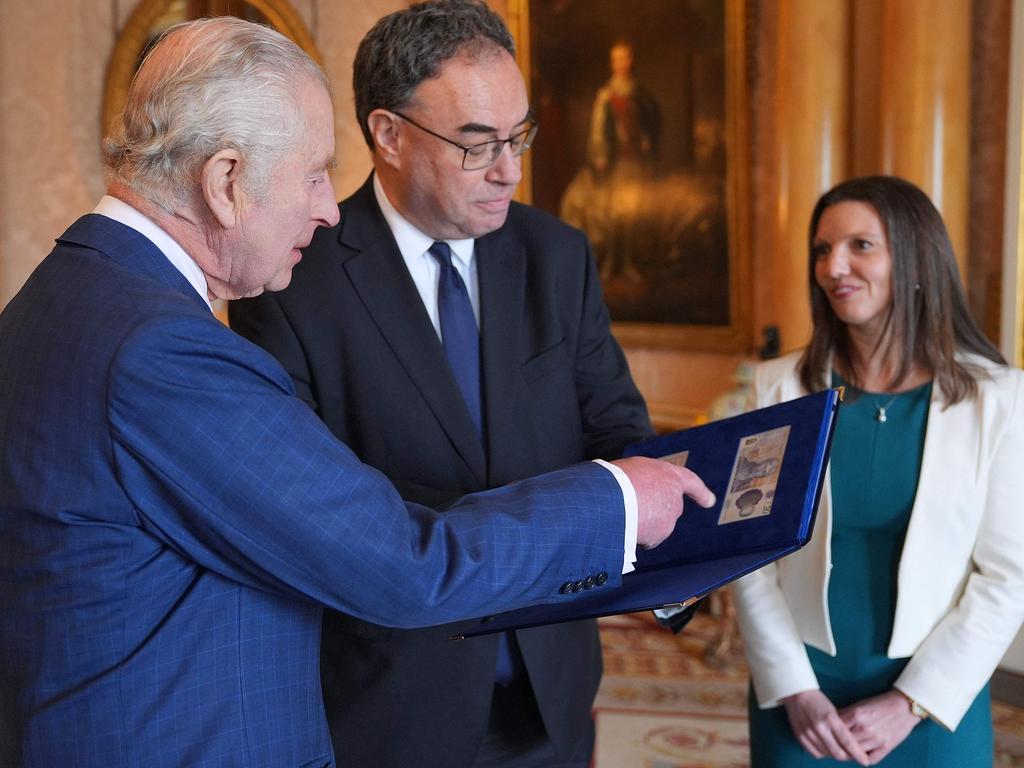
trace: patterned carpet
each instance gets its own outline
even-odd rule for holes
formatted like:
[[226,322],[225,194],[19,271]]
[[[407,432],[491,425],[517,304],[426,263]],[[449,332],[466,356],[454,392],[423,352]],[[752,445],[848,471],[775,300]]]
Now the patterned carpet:
[[[707,649],[717,641],[717,621],[701,612],[683,634],[676,636],[656,626],[647,613],[601,619],[600,624],[606,672],[595,704],[597,735],[593,768],[748,768],[749,758],[745,710],[748,676],[738,640],[720,653],[721,663],[708,662]],[[1024,768],[1024,711],[995,702],[996,754],[995,768]]]

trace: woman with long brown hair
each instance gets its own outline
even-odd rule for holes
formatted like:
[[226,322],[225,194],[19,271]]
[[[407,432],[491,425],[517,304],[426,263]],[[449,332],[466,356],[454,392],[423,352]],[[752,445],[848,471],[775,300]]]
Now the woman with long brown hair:
[[937,210],[921,190],[902,179],[876,176],[850,180],[825,193],[814,208],[808,236],[813,336],[806,350],[760,365],[755,378],[756,406],[765,406],[830,386],[846,385],[848,395],[839,415],[828,477],[811,542],[801,551],[736,583],[736,600],[752,674],[750,717],[752,766],[761,766],[830,765],[848,761],[919,768],[991,766],[993,749],[988,680],[1024,619],[1024,374],[1010,367],[974,323],[968,311],[948,234]]

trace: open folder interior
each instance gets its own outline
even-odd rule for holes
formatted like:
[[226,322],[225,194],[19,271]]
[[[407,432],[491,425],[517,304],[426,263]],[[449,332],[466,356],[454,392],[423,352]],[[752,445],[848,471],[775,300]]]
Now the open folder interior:
[[558,602],[537,605],[483,618],[456,637],[470,637],[481,634],[690,603],[729,582],[799,549],[809,541],[827,466],[841,390],[829,390],[631,445],[625,454],[656,457],[688,467],[702,478],[716,495],[716,506],[706,510],[689,501],[671,536],[656,548],[639,552],[635,571],[625,575],[619,588],[602,587],[567,596]]

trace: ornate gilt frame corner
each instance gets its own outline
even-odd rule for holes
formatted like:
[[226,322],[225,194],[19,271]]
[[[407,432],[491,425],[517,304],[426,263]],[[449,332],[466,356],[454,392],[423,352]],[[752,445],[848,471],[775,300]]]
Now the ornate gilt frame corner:
[[[167,12],[168,0],[141,0],[117,37],[106,75],[102,113],[102,135],[107,136],[112,131],[124,105],[139,57],[149,39],[150,29]],[[275,29],[293,40],[316,61],[322,65],[322,59],[311,35],[298,13],[287,0],[247,0],[247,2],[264,15]]]

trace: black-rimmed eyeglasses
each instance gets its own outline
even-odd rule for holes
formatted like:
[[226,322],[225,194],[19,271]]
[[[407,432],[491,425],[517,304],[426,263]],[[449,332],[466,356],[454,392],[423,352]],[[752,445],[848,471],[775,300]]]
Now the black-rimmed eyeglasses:
[[458,148],[463,151],[462,169],[469,171],[487,168],[497,161],[505,145],[508,144],[513,156],[518,158],[529,149],[536,135],[539,125],[531,119],[527,127],[506,139],[496,139],[467,146],[454,141],[423,126],[401,113],[391,110],[394,114],[421,130]]

